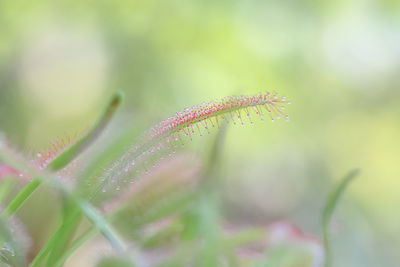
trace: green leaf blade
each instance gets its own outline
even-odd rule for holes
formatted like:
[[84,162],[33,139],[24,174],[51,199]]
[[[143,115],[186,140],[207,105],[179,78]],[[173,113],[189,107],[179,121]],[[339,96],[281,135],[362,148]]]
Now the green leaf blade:
[[329,225],[333,214],[340,198],[349,184],[353,179],[359,175],[361,169],[355,169],[351,171],[342,179],[329,196],[324,208],[322,216],[322,228],[323,244],[325,252],[325,262],[324,267],[332,267],[332,253],[330,243]]

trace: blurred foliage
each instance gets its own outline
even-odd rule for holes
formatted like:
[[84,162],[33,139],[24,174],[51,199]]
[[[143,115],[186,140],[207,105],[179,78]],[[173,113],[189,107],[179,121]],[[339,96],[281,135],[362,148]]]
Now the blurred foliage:
[[[325,199],[334,180],[350,169],[361,167],[364,178],[348,191],[332,222],[332,246],[337,266],[397,266],[399,261],[400,234],[398,229],[400,214],[396,212],[400,197],[399,191],[400,111],[400,4],[397,0],[301,1],[256,0],[188,1],[123,1],[48,1],[0,0],[0,131],[32,157],[58,138],[85,132],[94,122],[107,98],[115,91],[122,90],[126,96],[126,104],[101,141],[93,149],[109,146],[111,138],[135,131],[136,135],[166,116],[198,103],[234,94],[245,94],[275,90],[289,97],[293,104],[288,111],[293,121],[286,123],[260,123],[242,128],[229,129],[221,155],[219,174],[208,187],[216,188],[211,197],[202,197],[203,187],[201,172],[189,174],[183,184],[179,173],[184,172],[186,161],[189,170],[204,169],[209,158],[207,150],[213,138],[202,138],[189,145],[181,163],[167,164],[171,169],[137,184],[136,192],[125,203],[126,209],[111,219],[128,240],[141,246],[132,248],[144,265],[149,258],[170,258],[171,265],[188,260],[184,256],[195,251],[198,259],[210,259],[229,266],[251,263],[266,266],[264,261],[281,266],[292,265],[292,258],[302,266],[308,266],[309,253],[305,256],[292,247],[294,242],[284,242],[269,250],[260,245],[234,249],[229,247],[228,229],[261,227],[267,233],[272,221],[292,221],[311,236],[320,234],[320,217]],[[60,201],[54,190],[43,188],[33,196],[17,214],[33,241],[27,255],[28,262],[36,255],[60,219]],[[109,249],[102,240],[96,240],[74,253],[67,266],[86,266],[95,264],[91,257]],[[181,244],[172,252],[168,251],[168,244]],[[211,248],[197,241],[202,235]],[[315,247],[306,242],[307,251],[314,251]],[[0,180],[0,190],[10,186]],[[217,251],[224,259],[215,259]],[[10,192],[20,189],[19,183]],[[200,167],[193,166],[193,162],[199,162]]]
[[16,222],[16,220],[12,221],[12,227],[1,218],[0,221],[0,266],[21,266],[25,264],[25,259],[24,255],[26,248],[29,244],[24,244],[25,248],[21,244],[22,241],[30,242],[26,240],[16,240],[19,234],[19,238],[21,233],[14,233],[19,230],[15,227],[21,227],[19,222]]
[[358,176],[360,169],[355,169],[348,173],[339,183],[334,189],[329,196],[326,202],[322,215],[322,237],[323,241],[325,262],[324,267],[328,267],[332,266],[332,252],[330,246],[330,237],[329,230],[332,217],[334,213],[336,207],[340,198],[343,194],[348,185],[354,178]]
[[128,259],[126,259],[119,257],[109,257],[101,260],[102,261],[97,264],[97,267],[117,267],[115,266],[122,267],[132,267],[136,266]]

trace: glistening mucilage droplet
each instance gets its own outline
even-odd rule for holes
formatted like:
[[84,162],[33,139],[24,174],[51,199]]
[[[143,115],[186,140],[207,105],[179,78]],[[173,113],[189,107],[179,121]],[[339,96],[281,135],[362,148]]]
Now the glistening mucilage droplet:
[[[124,181],[128,178],[131,182],[134,177],[140,174],[148,173],[159,161],[175,153],[177,147],[183,147],[185,142],[192,141],[195,135],[202,136],[206,133],[210,133],[212,129],[216,129],[220,127],[221,122],[228,122],[232,121],[234,125],[238,124],[243,126],[248,123],[254,124],[253,116],[258,116],[263,122],[266,113],[272,122],[281,117],[290,118],[282,111],[287,104],[290,104],[285,97],[281,97],[276,93],[266,92],[250,96],[237,96],[227,97],[187,108],[160,122],[146,132],[138,143],[132,147],[104,173],[103,178],[110,181],[114,188],[122,189],[119,181]],[[124,170],[123,177],[119,173]],[[117,179],[112,177],[117,174]],[[132,168],[127,168],[130,164]]]

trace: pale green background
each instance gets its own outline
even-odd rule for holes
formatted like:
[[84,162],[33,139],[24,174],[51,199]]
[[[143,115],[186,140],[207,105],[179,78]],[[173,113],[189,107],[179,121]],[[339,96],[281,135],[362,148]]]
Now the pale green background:
[[[258,123],[254,126],[231,128],[228,133],[224,159],[225,175],[232,188],[228,188],[233,208],[231,216],[241,216],[257,222],[268,222],[278,219],[291,220],[306,231],[319,235],[320,212],[325,198],[333,183],[354,167],[360,167],[363,173],[351,186],[342,201],[335,218],[337,226],[333,242],[338,266],[399,266],[400,241],[400,2],[393,0],[375,1],[369,0],[335,1],[264,1],[258,0],[236,1],[120,1],[16,1],[0,1],[0,130],[22,149],[33,152],[44,148],[53,139],[85,131],[92,124],[108,97],[116,90],[124,91],[127,101],[118,116],[116,125],[132,125],[139,120],[150,125],[183,108],[232,94],[249,94],[268,90],[287,95],[293,104],[288,108],[291,122]],[[114,125],[116,132],[123,130]]]

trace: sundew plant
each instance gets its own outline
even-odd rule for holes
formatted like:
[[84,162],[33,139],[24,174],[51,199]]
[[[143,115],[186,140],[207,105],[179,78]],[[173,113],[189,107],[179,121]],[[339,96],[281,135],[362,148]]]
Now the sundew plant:
[[[199,104],[172,115],[141,134],[128,134],[107,142],[107,146],[99,150],[93,148],[121,104],[124,96],[120,93],[115,94],[96,123],[83,134],[56,140],[49,147],[30,156],[19,151],[2,135],[0,141],[0,198],[1,204],[0,237],[0,266],[62,266],[78,254],[80,249],[93,240],[99,238],[110,247],[106,254],[98,253],[95,260],[97,266],[314,266],[329,265],[331,261],[327,226],[337,200],[347,183],[356,173],[351,173],[331,196],[323,215],[323,242],[308,236],[293,225],[286,223],[278,223],[268,229],[252,228],[233,230],[226,226],[222,217],[218,194],[220,184],[218,180],[224,136],[229,125],[245,126],[265,121],[290,120],[285,108],[291,103],[280,94],[267,92],[249,96],[233,96]],[[18,217],[18,210],[26,204],[39,187],[51,188],[55,199],[61,199],[60,213],[61,217],[59,224],[39,249],[33,253],[29,250],[30,238]],[[196,138],[208,136],[213,131],[217,134],[207,137],[210,147],[201,164],[185,156],[185,146]],[[281,260],[282,243],[273,247],[273,235],[282,231],[293,247],[287,258]]]

